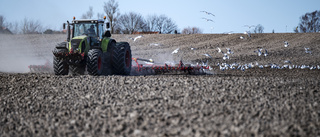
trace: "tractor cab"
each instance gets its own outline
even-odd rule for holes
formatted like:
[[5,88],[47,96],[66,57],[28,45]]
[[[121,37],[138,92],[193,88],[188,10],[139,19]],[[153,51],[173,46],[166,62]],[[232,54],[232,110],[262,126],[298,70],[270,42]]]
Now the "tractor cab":
[[71,52],[78,52],[87,54],[90,49],[95,48],[102,48],[103,52],[106,52],[109,39],[110,39],[111,35],[105,35],[106,31],[107,32],[105,28],[109,28],[109,23],[105,23],[106,16],[104,19],[93,20],[91,19],[83,19],[77,20],[76,21],[75,16],[70,24],[67,20],[67,24],[64,24],[64,29],[66,25],[67,27],[67,34],[68,50]]
[[106,30],[104,25],[107,25],[108,28],[109,24],[110,23],[105,23],[106,16],[104,19],[93,20],[91,19],[86,19],[76,20],[74,16],[73,19],[71,23],[67,22],[67,24],[63,23],[63,28],[65,29],[66,24],[67,26],[67,30],[68,36],[67,40],[68,42],[75,37],[77,37],[81,36],[81,37],[85,36],[95,38],[101,41],[103,38],[104,34]]
[[72,24],[73,28],[72,27],[73,32],[72,37],[75,37],[85,35],[91,37],[96,37],[100,39],[102,39],[102,37],[105,31],[104,22],[104,20],[74,20],[72,21],[73,25]]

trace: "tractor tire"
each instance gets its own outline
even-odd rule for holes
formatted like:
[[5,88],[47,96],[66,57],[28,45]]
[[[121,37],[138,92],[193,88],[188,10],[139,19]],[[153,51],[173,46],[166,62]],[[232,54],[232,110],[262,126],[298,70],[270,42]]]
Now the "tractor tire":
[[103,62],[102,60],[103,66],[103,71],[101,75],[112,75],[113,73],[111,61],[111,53],[107,52],[103,53]]
[[104,59],[103,57],[103,71],[102,75],[113,75],[112,59],[112,52],[114,48],[116,45],[116,41],[111,39],[108,44],[107,51],[108,52],[104,52],[103,55]]
[[120,43],[116,43],[116,45],[113,50],[112,57],[112,59],[113,71],[115,75],[130,75],[131,69],[132,58],[131,51],[129,44],[130,43],[124,42],[118,42]]
[[84,63],[80,63],[82,64],[69,65],[69,69],[71,74],[74,75],[84,75],[86,66],[85,65]]
[[91,49],[91,51],[90,49],[88,53],[87,64],[87,70],[89,75],[96,75],[94,76],[101,75],[103,72],[103,63],[104,65],[103,61],[104,57],[103,59],[103,54],[101,50],[99,49]]
[[[69,70],[69,66],[66,61],[66,60],[54,56],[53,59],[53,66],[55,75],[68,75]],[[63,53],[67,52],[67,49],[59,49],[55,48],[54,51],[55,52],[59,53]]]

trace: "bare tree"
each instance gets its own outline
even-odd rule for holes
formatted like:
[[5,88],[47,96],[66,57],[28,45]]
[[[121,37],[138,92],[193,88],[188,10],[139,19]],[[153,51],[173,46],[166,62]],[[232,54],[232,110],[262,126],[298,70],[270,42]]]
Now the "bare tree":
[[320,30],[320,11],[316,11],[318,10],[315,11],[310,13],[306,13],[306,14],[300,17],[300,19],[299,28],[300,32],[305,32],[303,33],[310,32],[319,32]]
[[93,8],[91,5],[89,8],[89,12],[88,10],[85,14],[82,15],[82,19],[92,19],[93,15]]
[[40,33],[42,30],[42,26],[40,22],[38,21],[30,20],[26,18],[24,18],[24,19],[21,24],[22,24],[21,29],[23,34],[33,34]]
[[12,30],[11,32],[8,27],[10,27],[10,23],[6,23],[5,21],[5,17],[1,15],[0,16],[0,34],[12,34]]
[[102,19],[104,16],[104,14],[102,13],[97,13],[97,17],[98,19]]
[[182,34],[201,34],[202,32],[202,30],[201,29],[197,27],[191,27],[193,28],[190,27],[186,27],[188,28],[184,28],[182,31]]
[[188,28],[184,28],[181,33],[184,34],[192,34],[191,29],[190,27],[186,27]]
[[263,33],[264,31],[264,27],[260,24],[259,24],[255,27],[254,32],[255,33]]
[[196,27],[192,27],[191,29],[193,34],[201,34],[202,32],[202,30],[200,28]]
[[164,15],[156,16],[158,15],[149,15],[146,20],[146,30],[149,31],[157,31],[161,33],[173,33],[177,28],[177,26],[171,19]]
[[117,22],[117,18],[118,19],[120,15],[118,6],[118,2],[117,2],[114,0],[109,0],[109,1],[104,3],[104,10],[107,16],[108,20],[110,24],[111,29],[111,33],[114,33],[116,29]]
[[145,27],[146,30],[144,31],[157,31],[156,25],[158,20],[158,16],[154,14],[155,15],[148,15],[145,22],[146,24],[146,29]]
[[156,20],[155,28],[159,33],[163,33],[168,34],[173,32],[175,32],[173,31],[177,29],[177,25],[173,22],[171,18],[169,18],[165,15],[161,15],[157,17]]
[[127,34],[132,34],[134,32],[140,31],[144,29],[145,25],[143,17],[140,14],[132,12],[130,12],[125,14],[124,14],[119,17],[119,26],[121,30],[122,33]]
[[20,32],[19,23],[17,22],[10,22],[10,24],[9,22],[7,26],[13,34],[18,34]]
[[5,17],[1,15],[0,14],[0,29],[2,29],[1,27],[5,27],[5,29],[6,29],[13,33],[14,34],[20,33],[19,32],[19,23],[17,22],[11,22],[7,23],[5,20]]

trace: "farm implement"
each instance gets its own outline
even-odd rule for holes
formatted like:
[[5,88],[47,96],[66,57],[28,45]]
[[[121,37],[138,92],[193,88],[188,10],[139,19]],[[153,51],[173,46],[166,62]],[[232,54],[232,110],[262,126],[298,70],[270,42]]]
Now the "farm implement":
[[43,65],[29,65],[28,68],[29,68],[31,73],[48,73],[52,72],[53,69],[51,64],[48,59],[47,61],[46,59],[46,63]]
[[[164,63],[164,65],[159,63],[154,62],[152,59],[146,59],[136,58],[132,58],[132,59],[135,63],[135,65],[132,65],[131,75],[148,75],[167,74],[185,74],[196,75],[207,74],[208,70],[212,69],[207,65],[205,64],[201,65],[185,64],[180,59],[179,63]],[[144,63],[139,63],[139,61],[142,62]]]
[[[182,74],[199,75],[208,74],[208,70],[212,69],[211,68],[205,64],[201,65],[185,64],[180,60],[179,63],[173,64],[175,63],[165,63],[163,64],[159,63],[155,63],[152,59],[132,58],[133,63],[132,63],[130,76],[131,75],[151,75],[172,74]],[[49,61],[48,59],[44,65],[30,65],[28,66],[30,70],[31,73],[48,73],[53,72],[53,67]],[[70,59],[77,60],[81,60],[81,58],[85,55],[81,54],[75,54],[65,53],[67,54],[56,53],[55,56],[64,57]]]

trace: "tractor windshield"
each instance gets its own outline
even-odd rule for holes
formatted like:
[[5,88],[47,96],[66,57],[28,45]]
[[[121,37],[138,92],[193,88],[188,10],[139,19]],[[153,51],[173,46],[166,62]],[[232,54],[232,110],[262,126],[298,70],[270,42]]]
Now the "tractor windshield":
[[86,35],[94,37],[97,37],[97,24],[91,23],[76,23],[78,24],[74,24],[74,36]]

